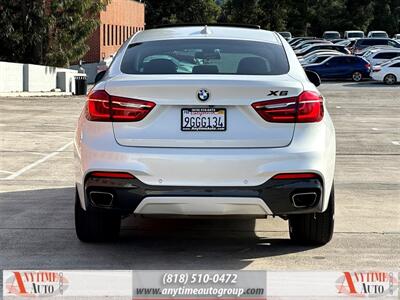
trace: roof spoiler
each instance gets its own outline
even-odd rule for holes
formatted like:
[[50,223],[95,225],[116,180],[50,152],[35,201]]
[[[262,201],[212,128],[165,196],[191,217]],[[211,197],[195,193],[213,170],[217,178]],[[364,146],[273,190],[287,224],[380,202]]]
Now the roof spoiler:
[[240,28],[257,29],[261,29],[260,25],[243,24],[229,23],[179,23],[177,24],[165,24],[157,25],[151,28],[157,29],[160,28],[183,27],[196,26],[198,26],[202,27],[206,26],[219,27],[236,27]]

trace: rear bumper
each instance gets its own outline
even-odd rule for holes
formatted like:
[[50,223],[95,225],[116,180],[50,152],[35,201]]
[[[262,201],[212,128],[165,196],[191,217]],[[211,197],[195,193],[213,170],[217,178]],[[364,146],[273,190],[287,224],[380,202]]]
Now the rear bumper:
[[[321,212],[324,189],[320,179],[271,179],[261,185],[252,187],[193,187],[171,186],[154,186],[145,184],[136,178],[132,179],[100,178],[93,177],[89,174],[85,182],[85,189],[86,209],[103,209],[117,211],[123,214],[164,215],[247,215],[255,216],[276,215],[283,215],[300,213]],[[296,195],[311,195],[308,202],[300,202]]]
[[[137,182],[108,187],[101,184],[100,188],[113,188],[118,195],[118,209],[141,213],[149,211],[146,207],[138,209],[140,202],[146,201],[144,206],[158,208],[160,199],[154,197],[163,197],[165,202],[169,201],[176,211],[186,212],[187,208],[194,212],[198,211],[197,203],[206,197],[209,204],[214,206],[215,214],[226,214],[237,211],[237,199],[241,198],[251,204],[256,203],[250,211],[256,206],[258,211],[262,200],[262,209],[268,213],[277,214],[324,211],[328,205],[329,195],[333,180],[335,161],[335,132],[327,111],[324,120],[317,123],[297,124],[291,144],[282,148],[202,148],[165,148],[123,147],[115,141],[111,123],[89,122],[81,118],[77,130],[74,144],[76,184],[83,209],[89,208],[87,189],[94,184],[87,180],[89,173],[97,171],[122,172],[130,173],[136,177]],[[309,210],[295,209],[291,206],[291,193],[297,189],[307,188],[307,183],[312,188],[319,188],[321,192],[320,202]],[[274,175],[281,173],[305,173],[307,172],[318,174],[320,178],[319,183],[297,182],[271,182]],[[180,198],[173,203],[166,197]],[[198,199],[195,203],[183,198]]]

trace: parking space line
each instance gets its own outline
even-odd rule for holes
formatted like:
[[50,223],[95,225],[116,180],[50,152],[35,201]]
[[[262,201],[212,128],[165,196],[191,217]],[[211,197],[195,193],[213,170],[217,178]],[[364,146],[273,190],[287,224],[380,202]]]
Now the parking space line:
[[1,173],[13,174],[13,172],[6,171],[4,170],[0,170],[0,174]]
[[62,151],[63,151],[71,145],[72,145],[73,141],[71,141],[61,147],[55,151],[30,164],[15,172],[8,176],[9,177],[1,178],[0,180],[10,180],[14,179],[27,171],[42,163],[56,155]]

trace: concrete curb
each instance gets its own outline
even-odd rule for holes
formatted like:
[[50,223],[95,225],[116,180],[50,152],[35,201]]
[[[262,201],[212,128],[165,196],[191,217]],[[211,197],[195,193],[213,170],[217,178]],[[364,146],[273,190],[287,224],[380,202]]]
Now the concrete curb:
[[0,93],[0,97],[46,97],[65,96],[70,96],[74,95],[70,92],[12,92],[8,93]]

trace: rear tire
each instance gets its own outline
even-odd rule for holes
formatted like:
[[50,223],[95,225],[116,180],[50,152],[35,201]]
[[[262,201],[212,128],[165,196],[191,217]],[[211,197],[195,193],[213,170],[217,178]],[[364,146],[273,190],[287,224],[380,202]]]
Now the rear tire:
[[387,74],[384,78],[384,83],[388,85],[392,85],[396,83],[397,81],[397,79],[395,75],[391,74]]
[[303,214],[297,215],[293,215],[289,217],[289,228],[290,236],[291,240],[297,243],[309,245],[323,245],[328,243],[332,239],[334,228],[334,213],[335,207],[334,186],[332,186],[328,207],[325,212],[321,213]]
[[358,82],[362,81],[363,77],[361,72],[354,72],[352,75],[352,80],[356,82]]
[[77,237],[83,242],[103,242],[112,241],[117,239],[119,235],[121,224],[121,216],[118,214],[106,211],[91,211],[82,209],[79,197],[76,191],[75,202],[75,226]]

